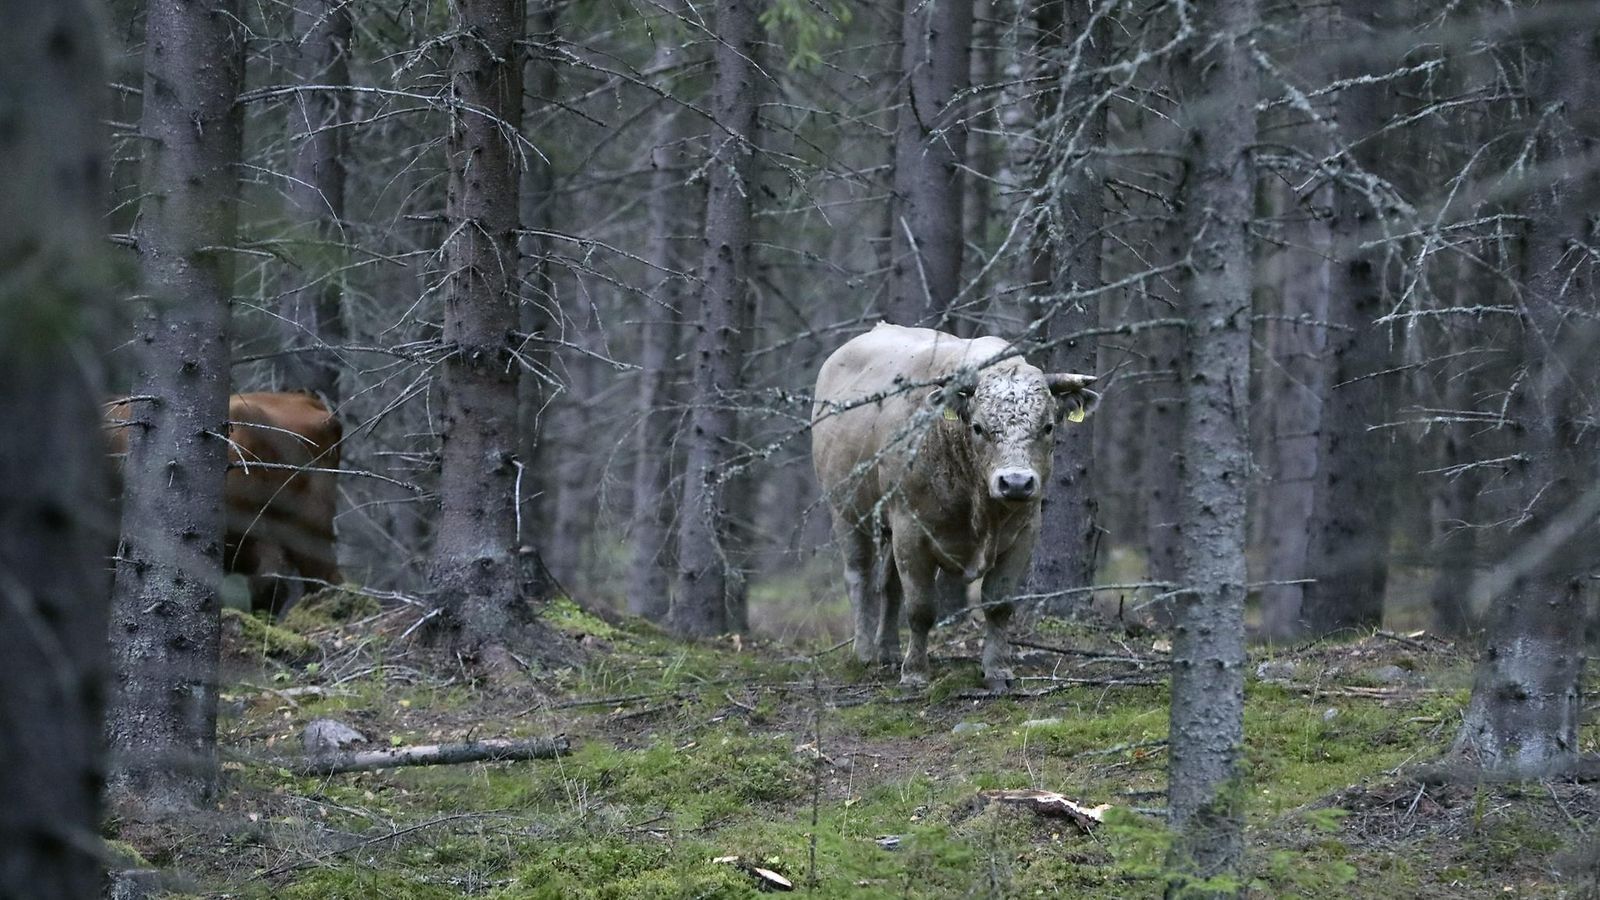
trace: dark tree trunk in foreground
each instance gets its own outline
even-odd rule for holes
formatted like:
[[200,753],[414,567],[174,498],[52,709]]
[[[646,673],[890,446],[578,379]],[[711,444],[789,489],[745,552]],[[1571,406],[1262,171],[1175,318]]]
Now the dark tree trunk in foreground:
[[1575,6],[1544,43],[1541,77],[1530,79],[1535,108],[1554,111],[1536,145],[1545,168],[1532,178],[1550,177],[1550,183],[1529,185],[1522,296],[1524,377],[1516,382],[1510,412],[1526,436],[1523,445],[1528,461],[1512,475],[1519,481],[1511,514],[1519,518],[1498,569],[1505,583],[1491,587],[1486,645],[1478,664],[1471,701],[1457,740],[1457,749],[1491,776],[1546,779],[1569,771],[1577,760],[1584,661],[1584,581],[1593,565],[1598,488],[1594,482],[1595,441],[1589,436],[1595,412],[1593,352],[1600,334],[1593,321],[1598,310],[1590,258],[1572,248],[1591,244],[1590,215],[1600,182],[1592,170],[1596,146],[1593,77],[1600,60],[1596,52],[1596,20],[1592,9]]
[[[288,129],[293,153],[291,177],[285,187],[290,221],[296,228],[295,256],[301,263],[291,276],[299,286],[287,296],[285,316],[292,331],[287,344],[292,347],[344,344],[346,332],[341,301],[343,277],[337,270],[344,254],[335,245],[349,242],[342,232],[345,201],[345,149],[347,129],[339,126],[348,119],[349,93],[337,90],[313,90],[297,93],[289,107]],[[299,42],[291,58],[291,68],[299,84],[335,87],[349,85],[348,59],[352,28],[350,6],[343,0],[315,0],[296,4],[293,33]],[[339,351],[323,350],[283,356],[279,376],[284,389],[309,391],[323,395],[335,408],[339,398]]]
[[102,860],[98,854],[109,584],[104,557],[116,534],[99,406],[104,387],[94,366],[102,351],[92,344],[113,292],[104,247],[107,148],[102,120],[108,114],[104,50],[95,26],[99,12],[86,2],[41,3],[11,0],[0,4],[0,92],[11,111],[0,123],[0,207],[8,211],[0,221],[0,420],[17,425],[0,436],[0,665],[0,896],[11,898],[95,897],[101,888]]
[[[1389,328],[1373,323],[1386,312],[1378,250],[1361,248],[1361,243],[1379,237],[1372,201],[1355,186],[1340,182],[1334,186],[1332,236],[1334,251],[1329,298],[1329,313],[1327,390],[1320,424],[1319,474],[1315,484],[1306,573],[1313,580],[1302,587],[1301,621],[1305,631],[1318,636],[1349,629],[1369,629],[1381,626],[1389,557],[1388,548],[1393,510],[1392,430],[1368,430],[1371,425],[1387,422],[1388,401],[1385,378],[1367,377],[1391,367]],[[1382,171],[1383,162],[1372,136],[1384,122],[1380,100],[1386,87],[1382,83],[1347,88],[1338,99],[1339,136],[1347,143],[1366,139],[1351,152],[1364,171]],[[1346,46],[1370,45],[1385,35],[1375,0],[1345,0],[1342,5]],[[1352,78],[1366,73],[1359,57],[1339,75]]]
[[684,497],[680,520],[677,588],[667,620],[673,632],[688,635],[714,635],[727,631],[729,576],[723,542],[727,524],[723,480],[738,426],[735,406],[744,337],[737,333],[746,296],[746,270],[750,244],[757,100],[762,76],[754,65],[760,6],[755,0],[718,0],[713,117],[703,254],[700,272],[703,280],[695,338],[693,406],[688,434]]
[[517,385],[520,369],[509,351],[518,322],[515,291],[521,155],[526,150],[515,145],[521,108],[522,68],[518,41],[524,32],[525,12],[519,0],[459,0],[459,24],[464,33],[452,45],[451,89],[463,106],[455,108],[447,146],[449,174],[444,335],[449,354],[442,366],[442,464],[440,480],[441,511],[432,574],[458,650],[481,653],[479,661],[492,670],[506,667],[505,644],[516,642],[518,627],[527,625],[547,586],[526,525],[519,535],[515,503],[517,487]]
[[144,138],[143,199],[137,231],[141,297],[135,331],[136,367],[124,474],[123,547],[117,564],[111,636],[117,692],[109,720],[113,798],[154,813],[197,807],[212,795],[217,772],[215,737],[220,585],[224,534],[223,488],[227,462],[230,309],[234,267],[228,248],[235,243],[242,116],[234,100],[239,93],[244,47],[237,1],[202,4],[159,0],[148,5],[142,132]]
[[1182,386],[1185,397],[1179,487],[1181,583],[1174,610],[1170,717],[1169,820],[1177,838],[1170,864],[1175,872],[1174,893],[1185,895],[1185,880],[1232,873],[1242,853],[1242,821],[1236,780],[1242,745],[1243,703],[1246,490],[1249,476],[1248,429],[1252,264],[1247,227],[1253,212],[1253,173],[1249,153],[1255,138],[1256,77],[1246,44],[1257,23],[1254,0],[1212,0],[1197,7],[1196,19],[1203,30],[1186,47],[1186,89],[1179,115],[1189,137],[1189,172],[1183,204],[1185,229],[1194,242],[1182,303],[1187,324],[1183,347]]
[[968,86],[973,0],[939,0],[922,4],[908,0],[902,22],[902,78],[894,156],[890,284],[884,312],[886,320],[903,325],[943,325],[958,291],[964,245],[961,172],[967,141],[959,104],[951,101]]
[[[1037,275],[1031,280],[1048,292],[1039,339],[1051,342],[1044,361],[1046,371],[1093,374],[1099,363],[1099,339],[1066,337],[1099,326],[1102,295],[1070,300],[1063,299],[1101,286],[1101,229],[1104,217],[1103,177],[1090,152],[1104,145],[1107,109],[1103,104],[1087,105],[1103,89],[1097,80],[1078,83],[1053,85],[1056,106],[1040,122],[1048,156],[1040,174],[1051,217],[1036,258]],[[1042,503],[1041,531],[1033,562],[1031,592],[1046,593],[1083,589],[1093,583],[1098,542],[1098,504],[1093,490],[1094,422],[1063,420],[1056,434],[1051,478]],[[1089,4],[1052,0],[1037,15],[1044,45],[1064,54],[1090,27]],[[1099,69],[1108,51],[1109,31],[1103,18],[1085,42],[1078,71]],[[1043,602],[1043,610],[1058,616],[1089,608],[1090,596],[1082,593],[1060,594]],[[1047,69],[1047,77],[1064,78],[1059,64]]]

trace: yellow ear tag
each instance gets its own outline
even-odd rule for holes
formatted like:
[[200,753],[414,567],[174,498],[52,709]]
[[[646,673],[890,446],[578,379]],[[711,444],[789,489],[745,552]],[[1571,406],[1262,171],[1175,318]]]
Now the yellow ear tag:
[[960,418],[954,409],[946,408],[943,412],[943,418],[949,421],[956,421]]
[[1080,423],[1084,421],[1086,417],[1086,411],[1083,405],[1075,405],[1069,412],[1067,416],[1068,420],[1074,423]]

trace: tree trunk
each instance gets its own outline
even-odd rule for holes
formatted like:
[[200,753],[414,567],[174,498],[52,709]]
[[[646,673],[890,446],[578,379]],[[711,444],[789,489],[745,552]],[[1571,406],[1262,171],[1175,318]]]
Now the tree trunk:
[[[1592,564],[1595,528],[1591,509],[1564,539],[1549,537],[1563,527],[1563,512],[1581,495],[1594,492],[1594,442],[1591,437],[1596,379],[1590,360],[1600,331],[1594,323],[1597,306],[1589,259],[1569,250],[1588,241],[1590,205],[1600,184],[1591,167],[1595,150],[1593,73],[1600,64],[1593,12],[1573,8],[1577,20],[1564,21],[1547,44],[1542,76],[1528,79],[1536,108],[1560,111],[1537,137],[1538,154],[1553,175],[1551,184],[1533,186],[1526,202],[1527,224],[1522,295],[1524,377],[1516,381],[1509,411],[1524,433],[1527,464],[1512,476],[1518,479],[1512,549],[1499,565],[1516,572],[1503,596],[1492,596],[1486,647],[1477,667],[1472,697],[1456,744],[1488,775],[1542,780],[1568,772],[1577,762],[1584,662],[1582,582]],[[1535,546],[1549,540],[1549,553]]]
[[[1315,485],[1306,570],[1312,581],[1302,587],[1301,623],[1313,636],[1381,626],[1387,576],[1393,503],[1392,431],[1368,429],[1388,419],[1389,402],[1384,379],[1370,376],[1391,367],[1390,335],[1374,321],[1385,313],[1382,275],[1376,250],[1360,248],[1361,243],[1377,236],[1373,228],[1377,214],[1368,197],[1352,185],[1341,183],[1334,187],[1332,237],[1335,259],[1330,284],[1327,391],[1320,423],[1320,471]],[[1384,122],[1381,104],[1382,83],[1348,88],[1340,96],[1338,116],[1342,137],[1347,143],[1370,137]],[[1359,45],[1382,33],[1376,0],[1344,0],[1341,6],[1347,42]],[[1365,171],[1383,165],[1374,141],[1369,139],[1351,152]],[[1339,74],[1345,78],[1363,75],[1359,62]]]
[[449,639],[458,650],[488,654],[479,661],[495,667],[502,649],[532,617],[533,601],[543,599],[548,587],[525,523],[521,534],[516,509],[517,473],[517,384],[520,370],[508,346],[519,321],[512,276],[516,271],[521,147],[516,146],[517,132],[501,124],[520,122],[522,90],[521,39],[526,21],[520,0],[458,0],[460,36],[453,43],[450,77],[455,106],[446,148],[449,172],[444,338],[449,354],[442,366],[442,463],[440,479],[441,512],[433,561],[433,581],[453,632]]
[[[653,286],[643,317],[635,457],[632,478],[632,516],[629,565],[626,592],[628,612],[659,622],[664,619],[669,609],[671,562],[669,548],[672,508],[671,486],[673,455],[671,449],[673,416],[666,407],[684,295],[679,278],[668,273],[682,269],[682,256],[673,245],[673,231],[682,225],[681,212],[689,202],[685,179],[677,163],[683,159],[681,112],[664,98],[657,101],[650,141],[651,174],[648,207],[649,234],[645,257],[651,267],[644,275]],[[651,61],[650,71],[658,71],[672,63],[679,45],[663,37]]]
[[[1139,388],[1144,402],[1139,480],[1144,492],[1143,530],[1147,577],[1151,581],[1176,584],[1181,577],[1179,506],[1183,408],[1185,399],[1181,377],[1183,335],[1177,328],[1153,328],[1145,342],[1151,379]],[[1182,222],[1173,214],[1157,226],[1158,261],[1165,266],[1183,258]],[[1153,317],[1171,316],[1179,298],[1168,295],[1167,279],[1163,277],[1150,286],[1153,302],[1147,304]],[[1168,599],[1154,603],[1150,610],[1151,617],[1164,627],[1170,625],[1173,604]]]
[[0,896],[21,898],[92,897],[100,892],[103,864],[98,852],[103,776],[102,714],[106,677],[105,639],[110,585],[104,562],[116,530],[98,401],[105,389],[98,363],[113,287],[103,238],[107,173],[105,50],[96,27],[100,11],[84,1],[49,4],[10,0],[0,4],[6,28],[0,35],[0,90],[9,112],[0,122],[0,207],[8,211],[0,221],[0,419],[14,425],[0,437],[0,670],[0,874]]
[[[1320,179],[1305,196],[1299,196],[1290,184],[1277,187],[1284,217],[1283,246],[1276,254],[1278,317],[1265,322],[1267,358],[1262,375],[1264,428],[1261,464],[1265,477],[1259,488],[1259,542],[1264,545],[1263,585],[1260,597],[1263,635],[1280,639],[1298,634],[1304,584],[1292,583],[1305,579],[1319,458],[1322,405],[1326,391],[1324,358],[1331,278],[1329,261],[1332,239],[1327,212],[1334,201],[1332,184]],[[1323,155],[1333,150],[1320,122],[1294,126],[1289,142]],[[1308,46],[1328,48],[1331,30],[1327,11],[1307,11],[1304,34]],[[1312,61],[1309,76],[1313,83],[1324,83],[1332,69]],[[1306,113],[1295,108],[1285,115],[1302,119]],[[1327,117],[1332,111],[1322,104],[1317,111]]]
[[[1049,298],[1042,307],[1038,339],[1047,342],[1046,371],[1094,373],[1099,365],[1099,340],[1095,337],[1067,340],[1065,336],[1099,327],[1101,296],[1068,300],[1072,295],[1101,286],[1101,228],[1104,220],[1103,177],[1092,153],[1104,146],[1107,108],[1098,102],[1100,78],[1066,84],[1065,62],[1059,59],[1045,69],[1044,77],[1057,79],[1051,90],[1055,109],[1047,111],[1040,124],[1047,155],[1039,175],[1048,208],[1036,252],[1034,284],[1044,283]],[[1099,532],[1098,507],[1092,480],[1095,421],[1081,423],[1063,422],[1055,442],[1051,478],[1042,503],[1041,529],[1032,569],[1032,593],[1061,592],[1093,585]],[[1091,23],[1089,4],[1052,0],[1036,13],[1042,45],[1057,55],[1064,55],[1093,27],[1074,70],[1094,72],[1102,66],[1109,46],[1108,19]],[[1060,594],[1043,602],[1044,612],[1064,616],[1088,606],[1088,596]]]
[[678,634],[704,636],[727,631],[729,575],[723,545],[727,519],[722,481],[737,429],[736,398],[744,338],[738,332],[742,306],[748,303],[745,273],[751,241],[750,195],[754,189],[757,96],[761,87],[755,63],[760,5],[754,0],[718,0],[712,139],[701,275],[704,280],[696,328],[693,395],[682,513],[680,520],[677,588],[668,616],[669,628]]
[[234,268],[230,248],[235,244],[242,117],[237,105],[244,51],[237,0],[198,4],[159,0],[147,9],[143,120],[145,197],[136,231],[142,297],[135,329],[138,357],[132,395],[146,398],[131,408],[127,456],[124,464],[123,543],[116,571],[111,635],[116,695],[109,720],[112,798],[122,804],[156,814],[197,807],[213,794],[217,772],[215,749],[220,586],[224,535],[223,489],[227,463],[230,307]]
[[[290,328],[288,346],[326,346],[343,344],[347,332],[341,304],[343,277],[338,270],[344,254],[335,245],[348,242],[342,227],[345,203],[345,149],[347,129],[339,126],[348,119],[349,93],[337,90],[314,90],[297,94],[289,108],[288,130],[294,147],[291,176],[285,188],[289,217],[302,244],[296,248],[300,267],[291,275],[302,284],[287,296],[285,318]],[[336,88],[349,84],[349,47],[353,25],[348,3],[343,0],[312,0],[295,6],[293,33],[300,37],[289,64],[298,83]],[[282,356],[278,381],[286,388],[306,390],[322,395],[335,408],[339,398],[339,351],[325,349]]]
[[961,166],[966,150],[966,129],[957,95],[968,86],[974,0],[938,0],[926,3],[908,3],[902,19],[902,85],[894,157],[890,287],[884,311],[885,319],[898,324],[946,326],[950,305],[958,291],[963,251]]
[[[547,341],[556,333],[555,323],[560,305],[552,269],[551,239],[541,234],[524,234],[521,243],[518,321],[524,340],[518,342],[523,355],[535,370],[517,378],[518,423],[517,434],[522,483],[518,498],[525,534],[543,535],[551,533],[556,463],[559,458],[544,439],[555,391],[554,345]],[[558,11],[555,0],[536,0],[529,14],[532,46],[525,75],[533,108],[524,112],[530,118],[543,114],[543,121],[524,121],[522,132],[542,139],[547,133],[559,85],[556,52],[546,45],[557,39]],[[552,162],[541,155],[528,153],[519,201],[523,228],[532,231],[551,231],[556,225],[556,178]]]
[[1254,0],[1213,0],[1198,7],[1195,20],[1215,30],[1196,35],[1182,52],[1185,94],[1179,116],[1188,133],[1190,160],[1183,207],[1185,230],[1194,239],[1184,292],[1182,451],[1179,476],[1181,592],[1176,599],[1171,684],[1169,794],[1170,822],[1178,837],[1170,861],[1181,893],[1185,877],[1206,878],[1234,871],[1242,853],[1242,819],[1236,782],[1242,744],[1243,704],[1246,492],[1249,476],[1248,425],[1252,265],[1247,229],[1253,212],[1253,168],[1248,154],[1255,140],[1255,73],[1246,45],[1257,24]]

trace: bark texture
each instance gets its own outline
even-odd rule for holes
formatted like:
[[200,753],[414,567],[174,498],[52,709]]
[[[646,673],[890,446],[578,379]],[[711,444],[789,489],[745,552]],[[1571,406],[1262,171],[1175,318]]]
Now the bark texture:
[[22,900],[95,896],[100,891],[100,790],[105,773],[102,734],[109,590],[104,558],[116,532],[98,403],[104,388],[97,337],[113,291],[103,247],[107,147],[102,120],[107,114],[106,74],[96,6],[81,0],[52,4],[13,0],[0,4],[6,26],[0,37],[0,204],[9,213],[0,220],[0,418],[14,426],[0,435],[0,798],[0,896]]
[[1182,358],[1183,417],[1179,483],[1181,591],[1175,604],[1171,686],[1169,791],[1170,823],[1177,834],[1171,865],[1181,886],[1188,878],[1206,878],[1234,871],[1242,851],[1242,823],[1236,784],[1242,742],[1243,702],[1246,489],[1249,471],[1248,428],[1252,263],[1247,230],[1253,210],[1253,173],[1249,152],[1255,140],[1255,75],[1246,44],[1257,23],[1254,0],[1214,0],[1196,7],[1202,30],[1182,52],[1185,92],[1179,114],[1188,134],[1189,169],[1183,208],[1185,230],[1193,239],[1182,308],[1187,321]]
[[741,307],[750,302],[745,278],[751,240],[751,209],[760,74],[756,67],[759,5],[753,0],[718,0],[712,142],[701,274],[703,281],[695,336],[693,405],[686,442],[688,449],[680,530],[676,590],[668,616],[669,628],[680,635],[716,635],[728,630],[729,561],[723,547],[728,518],[723,481],[737,431],[736,390],[742,363]]
[[[518,270],[516,257],[521,158],[526,149],[517,145],[518,130],[506,124],[521,122],[522,70],[517,42],[524,32],[525,12],[521,0],[459,0],[459,26],[463,33],[452,45],[451,91],[457,101],[446,148],[449,172],[444,335],[449,354],[443,365],[441,512],[433,562],[433,580],[452,630],[451,641],[459,650],[495,654],[532,620],[532,601],[545,595],[544,571],[526,533],[519,533],[515,506],[517,486],[517,382],[520,369],[509,351],[518,322],[513,276]],[[479,660],[494,665],[497,657]]]
[[141,295],[135,327],[136,373],[131,394],[149,398],[132,406],[124,471],[123,544],[117,563],[111,636],[117,691],[109,721],[113,799],[155,814],[196,807],[211,797],[216,781],[215,733],[220,584],[224,535],[223,490],[228,457],[225,439],[228,404],[230,308],[234,267],[229,249],[235,241],[242,116],[234,101],[240,89],[244,44],[237,1],[197,4],[175,0],[155,0],[148,8],[141,131],[144,139],[143,201],[136,231]]
[[[1048,346],[1045,371],[1093,374],[1099,365],[1099,339],[1067,337],[1099,326],[1101,297],[1066,299],[1101,286],[1101,230],[1104,218],[1103,177],[1090,152],[1104,146],[1107,107],[1090,101],[1103,89],[1097,78],[1053,86],[1054,108],[1041,120],[1049,153],[1040,173],[1049,208],[1036,258],[1035,285],[1043,283],[1046,293],[1039,336]],[[1050,480],[1041,503],[1041,526],[1031,574],[1032,593],[1064,592],[1093,584],[1099,539],[1098,506],[1092,478],[1096,419],[1077,423],[1064,420],[1057,433]],[[1091,20],[1090,4],[1052,0],[1036,14],[1043,41],[1059,57],[1082,38],[1084,48],[1077,70],[1094,72],[1102,66],[1109,47],[1108,20]],[[1057,616],[1089,607],[1087,594],[1058,595],[1042,602],[1044,610]],[[1059,63],[1048,68],[1045,75],[1058,80],[1066,77]]]
[[1527,220],[1522,298],[1524,371],[1512,395],[1511,414],[1524,433],[1528,461],[1518,473],[1511,549],[1499,564],[1510,582],[1504,593],[1492,595],[1486,646],[1478,663],[1472,696],[1456,745],[1488,775],[1522,779],[1549,778],[1571,771],[1578,759],[1584,648],[1582,583],[1592,565],[1594,540],[1594,440],[1590,437],[1596,377],[1588,359],[1600,334],[1594,323],[1597,304],[1588,254],[1571,252],[1574,246],[1591,245],[1590,212],[1599,182],[1592,168],[1596,142],[1593,75],[1600,63],[1593,12],[1575,10],[1576,20],[1561,21],[1556,33],[1541,35],[1540,74],[1530,80],[1530,95],[1551,117],[1536,142],[1550,182],[1531,185],[1525,205]]
[[962,226],[963,198],[961,170],[968,140],[957,97],[968,85],[974,0],[934,0],[924,3],[907,3],[902,19],[902,77],[894,156],[890,283],[883,316],[895,324],[945,327],[951,303],[958,292],[964,243]]
[[302,85],[335,88],[331,90],[307,90],[296,95],[289,108],[288,131],[294,148],[289,182],[285,189],[289,216],[295,235],[300,266],[293,276],[299,284],[286,298],[285,318],[291,331],[287,345],[322,349],[283,356],[278,379],[285,389],[309,391],[324,396],[331,406],[338,406],[340,363],[338,351],[326,348],[344,343],[347,332],[342,309],[342,276],[337,272],[344,253],[335,247],[345,242],[342,226],[345,204],[345,149],[347,129],[339,126],[348,119],[349,93],[336,89],[349,84],[349,48],[353,24],[349,4],[343,0],[312,0],[295,5],[293,32],[300,39],[290,59],[291,75]]
[[[1381,626],[1388,569],[1390,526],[1394,516],[1391,429],[1368,430],[1370,425],[1387,421],[1388,398],[1385,379],[1369,376],[1392,367],[1389,328],[1374,324],[1386,311],[1378,252],[1359,245],[1378,236],[1372,199],[1350,183],[1341,182],[1334,187],[1332,233],[1334,256],[1330,285],[1327,387],[1320,424],[1319,472],[1315,485],[1307,555],[1309,582],[1301,588],[1302,630],[1315,635]],[[1353,87],[1341,93],[1338,114],[1341,136],[1347,144],[1370,137],[1383,125],[1383,83]],[[1385,31],[1379,12],[1387,6],[1375,0],[1344,0],[1341,5],[1345,43],[1355,46],[1374,41]],[[1363,170],[1382,169],[1378,141],[1368,139],[1353,148],[1350,155]],[[1339,75],[1352,78],[1365,74],[1362,60],[1357,56]]]

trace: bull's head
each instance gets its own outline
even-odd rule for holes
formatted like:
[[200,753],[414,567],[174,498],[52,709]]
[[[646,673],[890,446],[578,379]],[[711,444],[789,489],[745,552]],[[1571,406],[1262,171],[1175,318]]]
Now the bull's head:
[[1037,500],[1050,473],[1055,429],[1065,420],[1080,422],[1099,403],[1099,395],[1086,387],[1097,379],[1093,376],[1067,373],[1039,375],[1035,369],[982,372],[973,386],[952,385],[933,394],[929,399],[944,408],[946,417],[960,421],[979,472],[984,472],[989,496],[994,499],[1021,503]]

